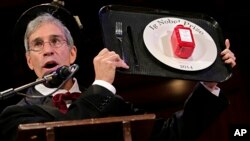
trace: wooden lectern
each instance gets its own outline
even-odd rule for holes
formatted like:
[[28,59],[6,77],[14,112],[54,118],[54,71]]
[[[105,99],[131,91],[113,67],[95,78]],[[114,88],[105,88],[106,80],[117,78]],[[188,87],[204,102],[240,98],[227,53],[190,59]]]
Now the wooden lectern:
[[18,134],[17,141],[73,141],[77,140],[86,141],[92,140],[91,141],[103,140],[114,141],[148,141],[152,131],[154,124],[155,114],[144,114],[142,115],[136,115],[113,117],[97,118],[78,120],[63,121],[49,122],[38,123],[20,124],[18,128]]

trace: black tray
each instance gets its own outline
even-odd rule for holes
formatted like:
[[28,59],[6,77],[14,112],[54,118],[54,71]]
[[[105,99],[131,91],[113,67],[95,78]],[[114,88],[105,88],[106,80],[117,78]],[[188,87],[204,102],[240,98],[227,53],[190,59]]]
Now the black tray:
[[[121,49],[118,41],[115,35],[115,25],[116,21],[121,21],[123,24],[123,41],[122,45],[124,48],[124,53],[126,57],[126,62],[130,67],[128,70],[118,69],[119,72],[127,74],[134,74],[152,76],[157,76],[171,78],[184,79],[191,80],[208,81],[221,82],[227,80],[231,75],[232,71],[229,65],[225,65],[220,56],[220,52],[225,48],[224,40],[221,29],[218,23],[211,17],[203,14],[197,13],[174,11],[169,11],[158,9],[145,8],[141,7],[136,7],[117,5],[108,5],[101,8],[99,12],[99,16],[101,25],[103,32],[103,38],[105,47],[116,52],[122,56]],[[165,17],[169,17],[180,18],[185,19],[194,23],[202,28],[211,36],[215,43],[217,48],[217,55],[216,59],[211,66],[201,70],[193,71],[185,71],[174,68],[167,65],[163,63],[158,60],[149,52],[144,43],[143,38],[143,32],[145,28],[148,24],[156,19]],[[132,34],[132,40],[130,38]]]

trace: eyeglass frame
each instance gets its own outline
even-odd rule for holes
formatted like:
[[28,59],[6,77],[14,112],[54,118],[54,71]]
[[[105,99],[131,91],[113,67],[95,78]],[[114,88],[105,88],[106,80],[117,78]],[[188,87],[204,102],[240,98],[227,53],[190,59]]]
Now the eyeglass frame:
[[[32,42],[34,45],[30,46],[32,45],[29,45],[29,49],[27,51],[41,52],[43,50],[46,43],[49,43],[50,46],[54,48],[58,48],[63,47],[64,44],[65,46],[65,42],[68,46],[68,44],[67,40],[60,37],[53,37],[53,38],[46,42],[45,42],[42,40],[36,39],[38,40],[36,43],[36,40]],[[39,42],[43,43],[40,45],[36,45],[38,46],[42,46],[36,49],[34,49],[34,46],[36,46],[35,44],[37,43]],[[52,42],[54,41],[52,40],[57,39],[57,43],[59,40],[60,44],[59,42],[60,45],[55,45],[53,44],[57,44]]]

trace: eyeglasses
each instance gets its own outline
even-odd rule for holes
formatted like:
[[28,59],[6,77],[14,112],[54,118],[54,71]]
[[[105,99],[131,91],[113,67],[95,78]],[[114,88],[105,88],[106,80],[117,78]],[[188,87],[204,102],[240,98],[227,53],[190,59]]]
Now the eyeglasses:
[[49,43],[50,46],[54,48],[59,48],[64,46],[66,42],[67,41],[63,39],[58,37],[55,37],[51,39],[47,42],[42,41],[44,40],[36,40],[31,43],[28,50],[29,51],[39,52],[43,50],[45,43]]

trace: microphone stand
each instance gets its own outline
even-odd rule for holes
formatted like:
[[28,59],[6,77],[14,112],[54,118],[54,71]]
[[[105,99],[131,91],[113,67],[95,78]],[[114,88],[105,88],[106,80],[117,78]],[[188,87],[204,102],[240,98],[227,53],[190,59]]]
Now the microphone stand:
[[52,80],[52,79],[55,74],[53,73],[48,75],[47,75],[42,78],[35,81],[19,87],[15,88],[11,88],[4,91],[0,92],[0,100],[4,100],[11,97],[16,93],[22,90],[38,84],[43,83],[43,82]]

